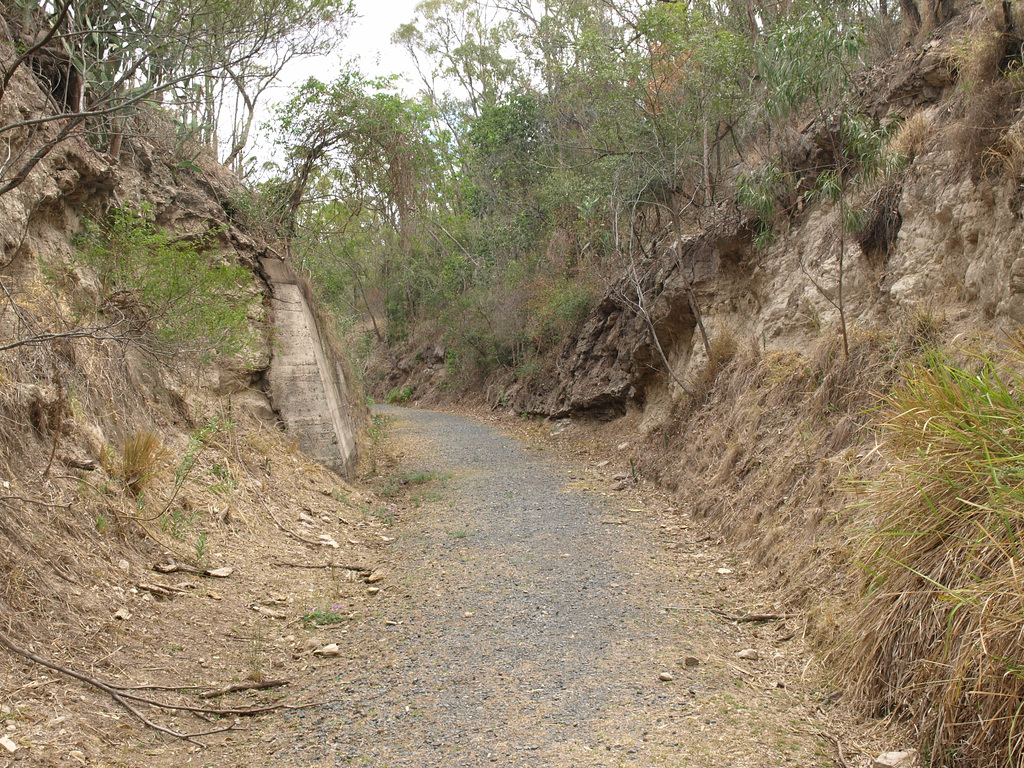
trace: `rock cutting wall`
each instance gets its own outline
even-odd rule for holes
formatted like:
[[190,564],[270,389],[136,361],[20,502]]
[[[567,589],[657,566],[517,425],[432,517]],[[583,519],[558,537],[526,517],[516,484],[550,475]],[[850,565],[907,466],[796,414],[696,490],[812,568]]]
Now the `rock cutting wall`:
[[275,334],[271,364],[266,376],[272,403],[288,432],[295,435],[301,448],[306,454],[342,475],[350,475],[358,462],[353,413],[343,370],[340,365],[332,361],[323,341],[316,319],[291,266],[280,259],[262,258],[261,262],[272,292],[271,304]]

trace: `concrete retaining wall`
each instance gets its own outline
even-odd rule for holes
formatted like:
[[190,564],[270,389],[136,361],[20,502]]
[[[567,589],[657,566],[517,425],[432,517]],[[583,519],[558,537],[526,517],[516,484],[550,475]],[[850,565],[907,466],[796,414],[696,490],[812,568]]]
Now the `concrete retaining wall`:
[[261,263],[270,281],[275,334],[271,364],[267,376],[271,401],[288,432],[296,436],[299,446],[306,454],[342,475],[350,475],[355,469],[357,454],[351,406],[342,366],[332,359],[322,340],[315,317],[298,284],[295,272],[288,263],[278,259],[262,258]]

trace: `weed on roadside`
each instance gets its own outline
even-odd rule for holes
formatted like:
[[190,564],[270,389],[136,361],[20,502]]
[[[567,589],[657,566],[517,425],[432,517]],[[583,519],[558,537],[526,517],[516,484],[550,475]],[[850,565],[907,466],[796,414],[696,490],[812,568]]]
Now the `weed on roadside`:
[[891,415],[885,426],[883,447],[893,456],[888,470],[866,487],[866,507],[881,517],[863,539],[862,560],[867,577],[864,603],[849,651],[855,659],[858,694],[874,702],[879,711],[905,711],[922,730],[934,750],[961,752],[956,765],[1019,765],[1024,751],[1024,735],[1019,722],[1024,706],[1024,678],[1020,647],[1020,618],[1024,610],[1024,577],[1019,566],[1024,525],[1024,434],[1024,333],[1018,332],[1003,349],[983,354],[962,353],[956,357],[933,351],[905,372],[904,382],[887,400]]
[[342,613],[343,607],[339,605],[334,605],[329,608],[315,607],[301,618],[302,623],[307,627],[318,626],[327,626],[340,624],[349,620],[347,616]]

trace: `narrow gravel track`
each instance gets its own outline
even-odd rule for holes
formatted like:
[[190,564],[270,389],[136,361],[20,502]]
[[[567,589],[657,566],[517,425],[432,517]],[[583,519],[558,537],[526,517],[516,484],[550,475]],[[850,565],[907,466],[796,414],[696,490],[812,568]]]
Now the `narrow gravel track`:
[[[408,510],[391,526],[390,571],[383,593],[367,604],[366,617],[346,630],[357,635],[364,657],[325,667],[321,685],[312,695],[341,700],[327,707],[290,715],[291,732],[276,745],[277,759],[307,765],[438,766],[519,765],[537,766],[778,765],[813,744],[787,725],[786,744],[780,744],[773,714],[799,705],[786,690],[769,691],[728,657],[758,637],[696,609],[719,598],[713,576],[703,582],[679,564],[676,549],[666,554],[657,513],[613,506],[610,499],[579,489],[580,472],[472,420],[432,412],[387,408],[391,436],[404,450],[403,464],[450,475],[441,498]],[[715,573],[723,561],[707,543],[690,542],[700,574]],[[700,656],[701,665],[687,669],[682,659],[691,652]],[[781,660],[760,674],[783,674]],[[659,680],[661,672],[670,671],[674,680]]]

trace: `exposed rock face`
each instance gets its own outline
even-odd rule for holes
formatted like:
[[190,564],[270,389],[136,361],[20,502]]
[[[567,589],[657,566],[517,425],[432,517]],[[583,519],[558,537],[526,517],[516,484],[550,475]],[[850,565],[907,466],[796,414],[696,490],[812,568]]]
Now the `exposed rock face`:
[[291,267],[287,262],[271,258],[262,258],[261,263],[268,277],[272,294],[271,302],[275,332],[275,345],[267,377],[272,401],[287,430],[295,434],[303,452],[342,475],[350,475],[358,461],[352,415],[344,373],[325,348],[316,319]]
[[[610,418],[624,414],[628,403],[644,401],[647,388],[664,370],[664,364],[653,343],[650,327],[639,309],[638,286],[631,276],[625,275],[611,287],[577,334],[566,341],[557,363],[557,386],[547,389],[526,387],[513,395],[516,408],[560,418],[575,412],[586,412],[599,417]],[[731,240],[718,241],[712,232],[682,239],[680,244],[672,244],[638,266],[639,288],[644,296],[643,303],[673,370],[685,370],[696,338],[697,321],[688,294],[691,285],[699,306],[701,300],[698,295],[721,270],[723,255],[727,258]]]

